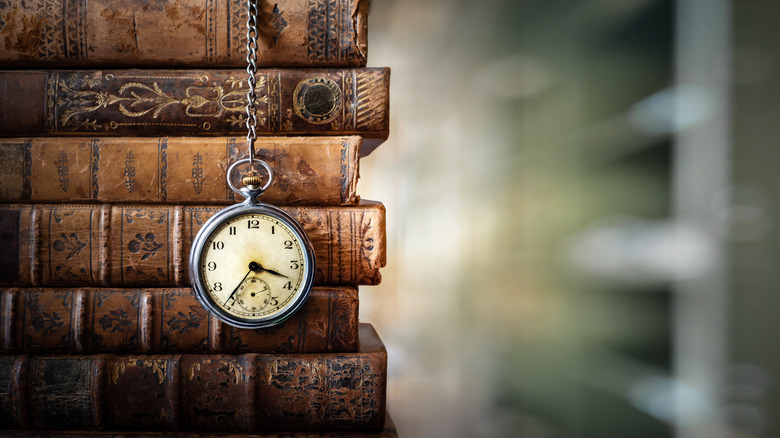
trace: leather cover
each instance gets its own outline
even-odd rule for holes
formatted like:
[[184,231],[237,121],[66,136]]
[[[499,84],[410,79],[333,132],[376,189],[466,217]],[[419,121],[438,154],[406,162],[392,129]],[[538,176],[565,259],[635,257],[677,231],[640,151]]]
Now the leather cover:
[[30,289],[12,288],[0,290],[0,351],[4,353],[34,352],[43,353],[187,353],[193,352],[253,353],[299,353],[356,352],[358,344],[358,292],[355,286],[315,287],[300,310],[284,323],[269,328],[253,330],[237,328],[221,323],[202,307],[191,289],[122,289],[94,288],[72,289],[62,288]]
[[[62,135],[164,136],[178,135],[217,136],[246,136],[246,72],[242,70],[200,70],[0,71],[0,101],[4,103],[0,116],[0,135],[13,136]],[[259,69],[256,76],[257,112],[257,136],[294,135],[360,135],[378,142],[387,138],[389,118],[389,68],[362,68],[358,69]]]
[[[188,262],[190,247],[199,229],[208,218],[220,210],[221,206],[71,204],[0,204],[0,245],[4,250],[0,252],[0,284],[15,286],[62,286],[165,287],[188,286]],[[385,208],[380,202],[362,201],[359,205],[331,207],[284,207],[304,228],[312,242],[316,256],[315,285],[378,284],[381,279],[379,270],[386,262]]]
[[[65,137],[48,138],[39,137],[28,139],[0,139],[0,202],[32,201],[37,202],[175,203],[222,204],[235,201],[238,196],[229,188],[226,179],[227,168],[236,161],[248,157],[245,138],[217,137],[107,138]],[[329,137],[267,137],[256,140],[255,149],[260,158],[268,162],[274,173],[273,185],[260,197],[263,202],[278,205],[348,205],[357,202],[358,159],[361,137]]]
[[[4,25],[0,29],[0,64],[17,67],[38,68],[47,66],[70,67],[88,66],[205,67],[242,67],[246,66],[247,18],[246,0],[60,0],[0,1],[0,14]],[[257,62],[261,66],[364,66],[366,62],[368,0],[286,0],[282,3],[259,0]]]
[[0,355],[0,428],[131,430],[176,430],[229,432],[233,431],[378,429],[384,426],[387,367],[387,353],[372,326],[360,324],[360,350],[354,353],[296,354],[253,354],[231,355],[209,354],[157,355],[82,355],[78,356],[22,355]]

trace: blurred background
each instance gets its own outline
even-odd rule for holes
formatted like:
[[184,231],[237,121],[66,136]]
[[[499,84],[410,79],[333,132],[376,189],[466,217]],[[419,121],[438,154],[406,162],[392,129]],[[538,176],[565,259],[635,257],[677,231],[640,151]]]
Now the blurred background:
[[780,437],[780,341],[780,237],[776,224],[780,179],[780,1],[764,0],[374,0],[369,21],[369,66],[391,66],[391,139],[361,162],[360,195],[386,203],[388,222],[388,261],[380,287],[361,288],[361,320],[373,323],[387,345],[389,357],[388,409],[402,437],[607,437],[658,438]]

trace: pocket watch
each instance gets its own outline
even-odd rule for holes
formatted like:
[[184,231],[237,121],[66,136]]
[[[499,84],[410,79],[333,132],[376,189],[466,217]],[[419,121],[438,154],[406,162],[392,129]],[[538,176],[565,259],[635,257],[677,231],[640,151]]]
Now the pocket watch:
[[[247,159],[236,161],[227,171],[228,183],[233,190],[246,198],[243,202],[223,209],[207,220],[195,237],[190,251],[189,270],[191,283],[200,302],[221,321],[240,328],[263,328],[280,323],[292,316],[304,303],[312,287],[315,269],[315,258],[311,242],[301,225],[288,213],[277,207],[259,202],[256,198],[268,188],[273,180],[270,165],[258,159]],[[233,182],[238,167],[248,164],[253,168],[241,180],[243,187],[237,187]],[[268,180],[261,186],[262,179],[256,168],[256,163],[265,168]]]

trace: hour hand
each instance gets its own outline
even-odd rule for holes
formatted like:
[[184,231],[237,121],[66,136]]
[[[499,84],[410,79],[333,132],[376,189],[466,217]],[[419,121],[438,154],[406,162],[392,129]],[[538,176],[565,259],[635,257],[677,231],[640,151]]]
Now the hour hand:
[[250,263],[250,269],[257,273],[266,272],[270,274],[286,278],[290,278],[289,277],[274,270],[264,268],[258,263],[254,262]]
[[286,278],[290,278],[289,277],[276,271],[268,269],[264,269],[264,271],[270,273],[270,274]]

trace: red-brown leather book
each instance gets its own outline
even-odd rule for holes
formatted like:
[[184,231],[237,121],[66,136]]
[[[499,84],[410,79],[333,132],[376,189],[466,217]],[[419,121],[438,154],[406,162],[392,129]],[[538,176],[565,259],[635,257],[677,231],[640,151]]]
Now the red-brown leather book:
[[203,432],[182,432],[160,431],[156,432],[136,431],[123,431],[119,432],[82,430],[77,431],[27,430],[2,430],[2,435],[6,437],[45,438],[53,437],[60,438],[79,438],[83,437],[94,438],[158,438],[162,437],[171,438],[296,438],[396,438],[398,435],[396,427],[390,415],[386,415],[384,428],[360,431],[343,430],[335,431],[284,431],[278,432],[241,434],[216,432],[211,433]]
[[[231,137],[170,137],[154,138],[132,137],[38,137],[27,139],[0,139],[0,202],[64,202],[225,204],[236,201],[236,196],[226,182],[226,169],[237,160],[247,157],[246,139]],[[271,166],[274,173],[273,184],[260,198],[264,202],[279,205],[347,205],[357,203],[358,155],[362,142],[359,136],[324,137],[260,137],[255,144],[255,152]]]
[[[246,109],[247,89],[245,69],[219,70],[0,71],[0,101],[4,104],[0,116],[0,135],[11,136],[67,135],[150,136],[246,136]],[[256,75],[256,111],[258,136],[299,135],[360,135],[373,141],[363,152],[387,138],[389,118],[389,68],[329,69],[302,69],[259,69]]]
[[[71,0],[0,1],[0,16],[4,19],[0,31],[0,65],[26,68],[96,66],[199,67],[241,67],[246,65],[247,41],[247,9],[245,0]],[[368,0],[290,0],[275,2],[260,0],[258,6],[257,63],[264,66],[364,66],[366,61]]]
[[360,350],[354,353],[292,354],[250,354],[232,355],[210,354],[154,355],[0,355],[0,428],[10,429],[99,430],[169,430],[230,432],[292,430],[347,430],[380,429],[384,426],[386,396],[387,354],[384,346],[371,325],[360,324]]
[[282,324],[264,329],[239,329],[222,323],[201,306],[191,289],[29,288],[0,289],[0,352],[7,353],[172,353],[212,352],[233,353],[313,353],[358,351],[358,292],[356,286],[320,287],[313,288],[306,302],[298,312]]
[[[216,206],[77,204],[0,204],[0,279],[0,284],[15,286],[50,286],[171,287],[188,286],[188,259],[191,244],[203,223],[223,207]],[[303,226],[313,244],[316,260],[315,285],[378,284],[382,278],[379,271],[386,261],[385,208],[380,202],[362,201],[354,206],[316,207],[282,207]]]

